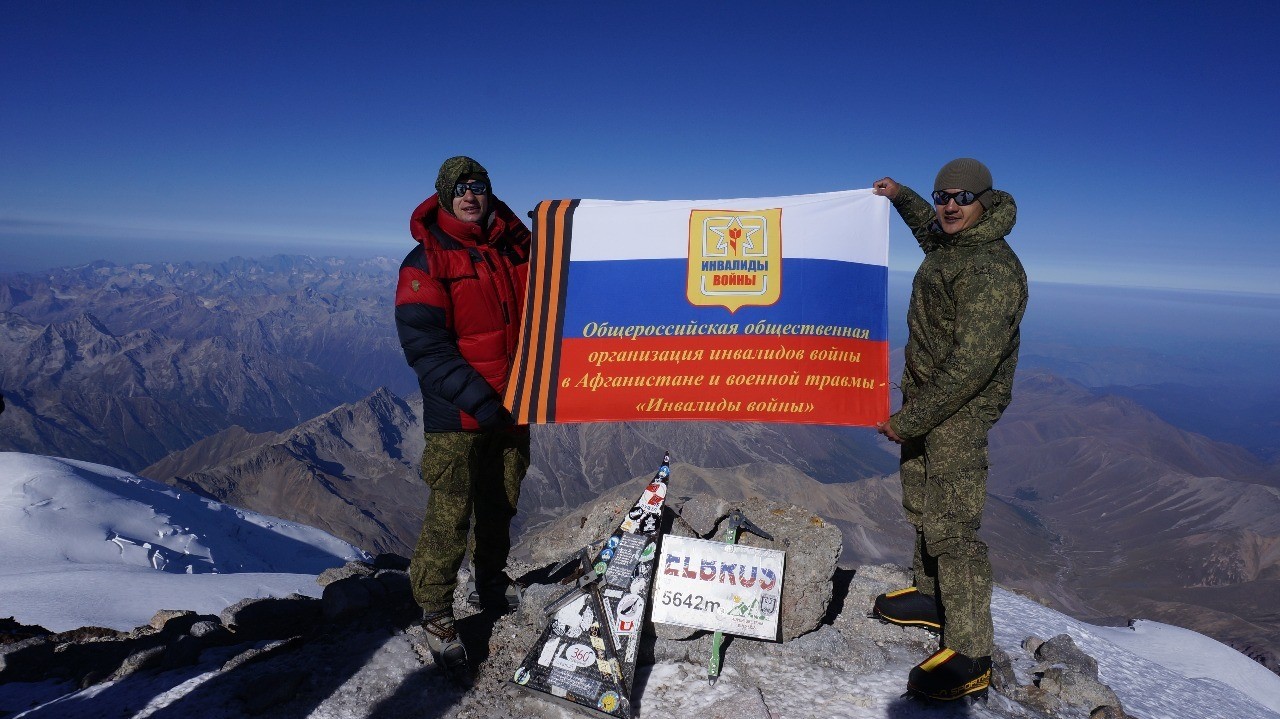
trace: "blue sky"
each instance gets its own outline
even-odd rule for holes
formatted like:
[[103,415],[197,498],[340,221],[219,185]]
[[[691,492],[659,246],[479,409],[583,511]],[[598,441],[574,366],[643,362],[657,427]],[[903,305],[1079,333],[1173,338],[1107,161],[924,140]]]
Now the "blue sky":
[[[399,256],[409,247],[408,214],[431,190],[440,160],[455,154],[472,154],[490,169],[498,195],[521,213],[543,198],[676,199],[780,195],[867,187],[884,174],[927,191],[940,164],[956,156],[978,156],[1019,203],[1020,220],[1011,238],[1033,280],[1279,293],[1280,117],[1280,10],[1268,3],[1058,3],[1030,10],[1027,3],[472,3],[206,2],[102,3],[18,0],[0,5],[0,272],[90,260],[182,259],[279,252]],[[890,267],[910,271],[920,253],[895,217]]]

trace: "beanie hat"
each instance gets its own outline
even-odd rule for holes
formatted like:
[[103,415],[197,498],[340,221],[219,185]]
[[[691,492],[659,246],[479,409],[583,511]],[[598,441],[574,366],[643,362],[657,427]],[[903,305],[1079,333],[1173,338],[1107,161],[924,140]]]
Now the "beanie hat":
[[993,189],[993,183],[990,171],[984,164],[974,158],[959,158],[946,163],[937,174],[934,186],[935,191],[956,188],[975,193],[985,209],[989,208],[994,197],[987,191]]
[[449,214],[453,214],[452,201],[455,197],[454,189],[459,179],[465,175],[471,175],[489,184],[492,192],[492,185],[486,169],[473,159],[465,156],[457,156],[445,160],[441,165],[435,185],[440,207]]

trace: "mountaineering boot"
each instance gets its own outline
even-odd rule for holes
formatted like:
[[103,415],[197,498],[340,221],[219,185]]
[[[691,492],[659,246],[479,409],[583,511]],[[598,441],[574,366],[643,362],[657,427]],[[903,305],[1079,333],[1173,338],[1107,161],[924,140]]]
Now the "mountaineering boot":
[[949,649],[941,649],[910,671],[907,691],[930,699],[946,701],[956,700],[968,695],[985,695],[989,687],[991,674],[991,660],[989,656],[972,658]]
[[941,629],[941,620],[936,600],[932,597],[920,593],[915,586],[879,595],[873,605],[873,615],[883,621],[906,626],[921,626],[934,631]]
[[455,622],[451,609],[425,613],[421,625],[425,635],[427,645],[435,663],[454,680],[465,682],[469,676],[469,667],[465,648],[455,628]]
[[516,610],[519,606],[523,595],[523,587],[510,579],[504,574],[500,574],[492,579],[478,581],[473,578],[468,581],[468,592],[467,601],[469,605],[486,610],[497,611],[504,613]]

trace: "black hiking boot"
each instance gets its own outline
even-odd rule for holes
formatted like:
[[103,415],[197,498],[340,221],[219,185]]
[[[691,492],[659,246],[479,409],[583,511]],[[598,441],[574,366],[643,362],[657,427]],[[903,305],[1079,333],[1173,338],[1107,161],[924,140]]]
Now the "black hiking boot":
[[518,609],[523,595],[523,587],[510,579],[505,574],[501,574],[493,580],[477,582],[474,578],[468,582],[468,590],[467,603],[472,606],[483,610],[507,613]]
[[991,673],[991,660],[989,656],[972,658],[949,649],[942,649],[911,670],[908,682],[908,692],[930,699],[941,701],[953,701],[966,696],[985,697],[989,688]]
[[933,597],[921,594],[915,586],[878,595],[873,605],[873,616],[889,623],[906,626],[920,626],[933,631],[940,631],[941,623],[937,602]]
[[470,669],[465,648],[455,628],[455,622],[451,609],[435,612],[425,613],[421,624],[428,648],[436,665],[455,682],[465,684],[470,681]]

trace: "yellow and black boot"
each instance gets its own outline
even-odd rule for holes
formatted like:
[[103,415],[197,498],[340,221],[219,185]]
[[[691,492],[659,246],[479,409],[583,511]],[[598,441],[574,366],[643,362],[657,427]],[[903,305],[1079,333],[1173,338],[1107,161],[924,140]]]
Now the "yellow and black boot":
[[877,596],[873,606],[873,615],[882,620],[895,624],[907,626],[921,626],[936,632],[941,628],[941,620],[938,605],[934,597],[920,593],[916,587],[909,587]]
[[908,682],[908,691],[926,698],[944,701],[956,700],[971,695],[978,697],[985,696],[989,688],[991,675],[991,658],[987,656],[972,658],[949,649],[942,649],[911,670]]

